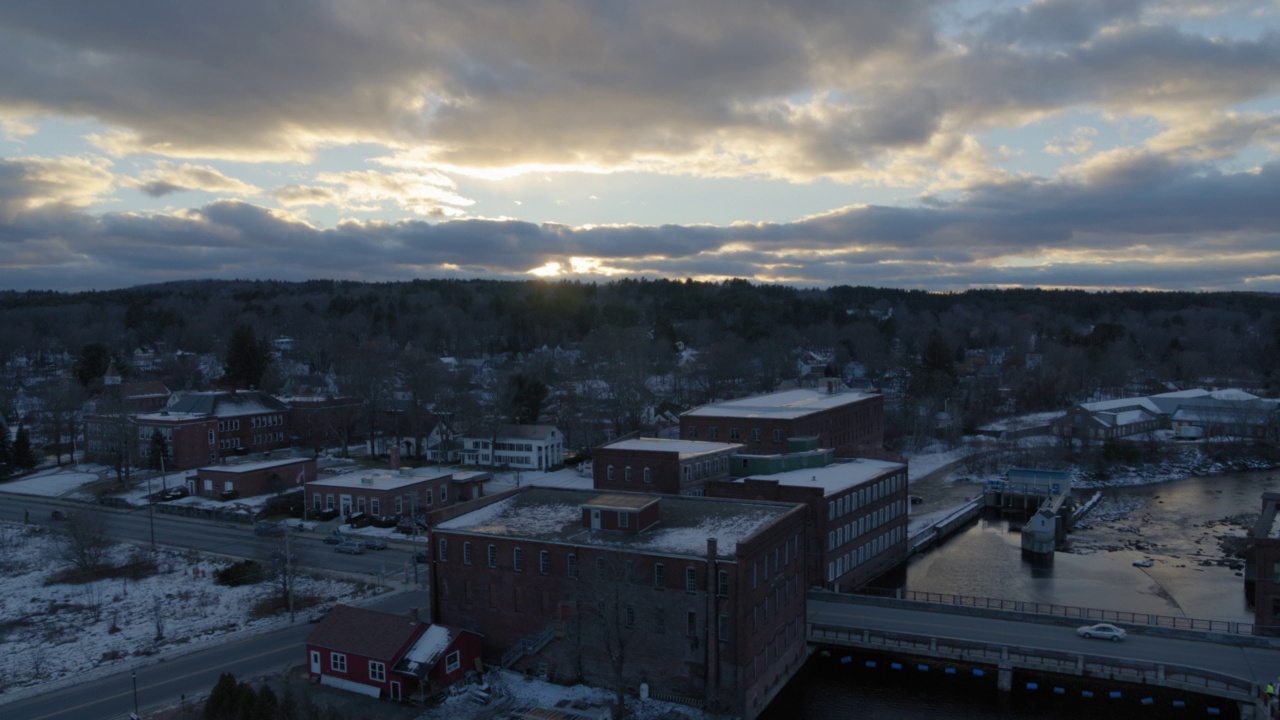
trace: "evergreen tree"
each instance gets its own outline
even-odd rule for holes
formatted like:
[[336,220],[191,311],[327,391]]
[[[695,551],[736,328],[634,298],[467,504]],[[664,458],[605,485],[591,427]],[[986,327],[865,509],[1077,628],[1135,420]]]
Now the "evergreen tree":
[[9,428],[3,417],[0,417],[0,479],[5,479],[14,471],[13,445]]
[[259,388],[271,362],[270,346],[266,339],[258,339],[253,327],[240,323],[234,330],[228,344],[224,380],[233,387],[242,388]]
[[169,445],[166,439],[157,427],[153,432],[150,439],[150,452],[148,456],[148,465],[150,469],[159,471],[168,468],[172,468],[173,464]]
[[18,471],[28,472],[34,469],[38,463],[38,459],[31,445],[29,433],[26,427],[20,423],[12,448],[12,464]]
[[221,673],[217,682],[211,691],[206,701],[203,714],[204,720],[222,720],[232,717],[236,697],[237,683],[233,673]]

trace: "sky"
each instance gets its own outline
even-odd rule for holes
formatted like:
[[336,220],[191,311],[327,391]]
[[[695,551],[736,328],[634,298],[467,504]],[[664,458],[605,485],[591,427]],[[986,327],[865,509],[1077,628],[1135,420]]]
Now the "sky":
[[567,279],[604,282],[621,277],[731,279],[805,287],[864,285],[941,291],[1009,287],[1280,292],[1280,0],[700,0],[555,0],[439,2],[391,0],[130,0],[5,0],[0,12],[0,289],[92,290],[197,278],[392,281],[426,278]]

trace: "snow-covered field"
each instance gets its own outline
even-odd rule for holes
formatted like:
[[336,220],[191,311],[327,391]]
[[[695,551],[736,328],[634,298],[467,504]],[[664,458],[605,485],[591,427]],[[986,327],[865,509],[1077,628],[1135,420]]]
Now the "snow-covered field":
[[[52,583],[57,573],[71,566],[59,554],[55,531],[42,526],[0,522],[0,576],[5,592],[0,594],[0,642],[6,650],[0,655],[0,683],[7,696],[23,688],[102,671],[116,672],[141,658],[199,646],[232,633],[261,631],[290,621],[287,614],[253,618],[253,607],[275,589],[269,582],[233,588],[214,584],[213,572],[227,563],[197,554],[160,550],[156,557],[158,572],[148,577],[103,579],[81,584]],[[374,591],[364,585],[316,576],[300,577],[295,594],[298,605],[355,600]],[[109,550],[110,565],[147,555],[144,549],[122,543]],[[307,612],[297,612],[298,622],[305,622]]]

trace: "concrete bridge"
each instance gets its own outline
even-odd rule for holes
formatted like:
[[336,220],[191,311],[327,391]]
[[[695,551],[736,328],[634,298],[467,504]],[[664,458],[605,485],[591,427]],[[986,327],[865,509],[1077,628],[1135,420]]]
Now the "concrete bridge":
[[[923,602],[916,600],[849,595],[813,590],[809,591],[807,635],[811,645],[858,650],[987,667],[996,674],[1000,690],[1011,690],[1014,674],[1087,678],[1099,682],[1156,687],[1214,697],[1236,704],[1241,718],[1269,718],[1270,710],[1265,686],[1280,677],[1280,642],[1248,634],[1250,625],[1226,622],[1203,629],[1171,626],[1152,616],[1077,608],[1078,614],[1021,611],[979,606],[978,602]],[[1112,643],[1078,637],[1075,627],[1107,619],[1106,613],[1146,622],[1119,623],[1130,632],[1126,642]]]

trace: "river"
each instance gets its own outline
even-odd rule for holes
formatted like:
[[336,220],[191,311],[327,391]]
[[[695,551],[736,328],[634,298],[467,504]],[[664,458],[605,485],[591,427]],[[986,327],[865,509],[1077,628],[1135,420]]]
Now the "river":
[[[981,519],[940,546],[916,557],[878,582],[881,587],[1164,614],[1193,618],[1252,622],[1252,611],[1243,592],[1243,569],[1219,548],[1222,538],[1242,538],[1259,511],[1263,491],[1280,491],[1280,471],[1268,471],[1187,478],[1148,485],[1103,489],[1104,499],[1068,539],[1068,550],[1055,553],[1050,564],[1024,561],[1018,534],[1005,519]],[[864,718],[967,720],[981,718],[1033,717],[1054,718],[1124,718],[1205,717],[1207,707],[1193,703],[1174,711],[1171,698],[1157,698],[1146,706],[1133,697],[1108,702],[1105,691],[1087,699],[1080,688],[1020,690],[1002,697],[987,679],[886,669],[883,661],[871,670],[862,658],[839,659],[815,656],[762,716],[766,720]],[[954,496],[978,492],[972,487],[950,489]],[[1136,567],[1133,562],[1150,558],[1152,567]],[[1223,717],[1233,716],[1234,708],[1223,708]],[[1077,492],[1085,500],[1092,492]]]

